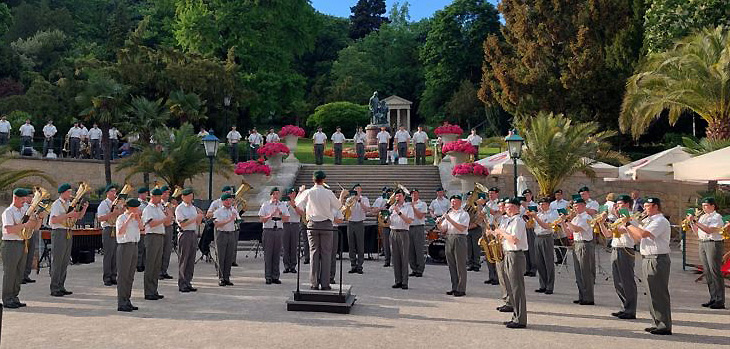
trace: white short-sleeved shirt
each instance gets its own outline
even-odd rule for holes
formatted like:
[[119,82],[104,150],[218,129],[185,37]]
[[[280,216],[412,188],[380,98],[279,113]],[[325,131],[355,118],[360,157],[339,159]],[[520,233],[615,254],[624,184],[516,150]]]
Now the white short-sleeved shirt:
[[333,219],[332,223],[333,227],[338,227],[343,224],[347,224],[347,222],[341,223],[336,223],[335,220],[344,220],[344,216],[342,212],[339,210],[333,210],[332,215],[333,213]]
[[71,138],[80,138],[81,134],[81,129],[78,127],[74,127],[71,127],[68,132],[68,136]]
[[470,218],[468,212],[462,209],[454,211],[450,211],[447,215],[453,220],[460,225],[465,226],[464,230],[460,230],[455,227],[452,223],[444,219],[441,226],[446,229],[446,234],[453,235],[468,235],[468,226],[470,222]]
[[295,208],[295,202],[290,200],[291,201],[286,202],[290,217],[289,220],[290,223],[297,223],[297,224],[301,222],[301,217],[297,212]]
[[351,210],[351,215],[349,221],[354,222],[361,222],[365,220],[367,212],[370,208],[369,199],[365,196],[361,196],[360,202],[356,202],[353,206]]
[[643,255],[647,255],[666,254],[670,253],[670,244],[671,230],[669,221],[665,218],[663,214],[659,213],[646,218],[641,223],[642,229],[649,231],[653,237],[648,237],[640,239],[640,253]]
[[211,214],[215,213],[215,211],[221,207],[223,207],[222,201],[220,198],[211,202],[211,203],[207,211],[207,213]]
[[334,144],[342,144],[345,140],[345,135],[340,132],[336,132],[332,134],[330,138]]
[[389,133],[386,131],[381,131],[377,134],[376,138],[377,136],[378,143],[388,143],[391,137],[390,133]]
[[[559,217],[557,211],[553,210],[546,211],[539,211],[536,216],[545,223],[550,224],[556,221]],[[553,229],[549,227],[547,229],[542,227],[536,221],[535,223],[534,230],[536,235],[553,235]]]
[[[395,208],[399,205],[395,204],[390,209],[390,214],[389,218],[390,222],[390,230],[409,230],[410,224],[405,222],[399,215],[395,213]],[[404,203],[400,208],[400,212],[407,218],[414,219],[413,210],[411,206]]]
[[450,200],[445,197],[438,198],[438,196],[436,199],[432,200],[432,201],[429,207],[433,212],[434,216],[440,216],[446,213],[448,210],[450,206]]
[[[709,227],[714,228],[722,228],[724,224],[723,220],[721,215],[715,211],[709,214],[705,214],[698,218],[698,222]],[[719,241],[724,240],[720,232],[710,234],[698,228],[698,235],[699,239],[703,241],[708,240]]]
[[553,210],[557,211],[559,209],[566,209],[569,203],[568,201],[564,199],[559,199],[561,200],[555,200],[550,203],[550,209]]
[[23,124],[19,129],[21,136],[33,137],[35,130],[33,126],[29,124]]
[[232,206],[228,208],[222,206],[213,213],[213,217],[215,221],[225,221],[235,216],[234,220],[217,228],[220,231],[236,231],[237,229],[236,224],[236,220],[240,219],[240,217],[237,209]]
[[57,132],[57,128],[53,125],[48,125],[48,124],[44,126],[43,131],[45,137],[53,137]]
[[384,198],[381,196],[374,200],[372,207],[375,207],[381,209],[385,208],[386,204],[387,204],[388,198]]
[[260,217],[266,216],[272,214],[278,207],[281,212],[280,217],[273,217],[263,224],[263,229],[270,229],[275,228],[282,229],[284,221],[282,220],[275,221],[274,218],[278,218],[289,217],[289,212],[288,205],[285,203],[280,201],[274,202],[270,201],[266,201],[261,207],[258,213]]
[[23,239],[17,234],[9,234],[6,227],[16,225],[22,223],[22,220],[25,213],[24,206],[22,206],[19,208],[11,204],[11,205],[4,210],[2,214],[2,220],[3,224],[2,231],[2,240],[11,241],[19,241]]
[[[635,242],[631,235],[626,231],[624,227],[618,227],[622,233],[620,238],[611,238],[611,246],[619,248],[632,248],[635,246]],[[630,222],[634,225],[639,225],[639,222],[633,220]]]
[[409,138],[410,140],[410,135],[408,131],[402,130],[400,130],[395,133],[395,138],[396,142],[400,143],[403,142],[408,142]]
[[[428,214],[428,205],[422,200],[418,200],[417,202],[413,202],[410,204],[413,209],[418,211],[424,214]],[[415,215],[415,211],[414,213],[414,219],[411,225],[424,225],[425,223],[425,215],[424,217],[419,219]]]
[[519,215],[513,215],[515,216],[506,217],[500,221],[499,227],[504,230],[506,234],[516,237],[518,241],[515,245],[506,240],[508,239],[503,239],[502,244],[504,251],[527,251],[529,247],[527,239],[526,227],[524,219]]
[[429,138],[428,137],[427,133],[423,131],[416,131],[413,135],[412,140],[413,138],[413,142],[417,144],[420,143],[427,143]]
[[298,207],[306,212],[308,222],[309,221],[319,222],[327,220],[334,221],[333,210],[339,210],[342,205],[341,203],[330,190],[321,185],[317,184],[299,194],[295,199],[295,203]]
[[85,127],[81,127],[80,133],[81,131],[81,137],[84,138],[88,138],[89,134],[89,132],[87,128]]
[[318,131],[313,136],[314,145],[315,144],[323,144],[326,142],[327,138],[326,134],[322,132]]
[[578,226],[582,228],[583,232],[573,232],[573,237],[574,241],[593,241],[593,230],[590,225],[589,221],[592,217],[586,212],[584,212],[575,216],[571,221],[571,223]]
[[471,135],[471,134],[467,137],[467,141],[473,146],[478,148],[479,146],[482,142],[482,138],[478,135]]
[[121,133],[115,128],[111,128],[109,131],[109,138],[113,140],[117,140],[120,136],[121,138]]
[[251,147],[252,146],[260,146],[263,141],[263,138],[259,133],[255,132],[257,133],[253,133],[248,136],[248,141]]
[[127,225],[126,230],[124,234],[120,234],[120,229],[126,220],[129,215],[126,211],[118,217],[116,221],[116,239],[117,243],[139,242],[141,234],[138,224],[140,223],[135,219],[131,220]]
[[586,208],[588,209],[592,209],[598,211],[600,207],[600,205],[596,200],[590,199],[586,202]]
[[230,131],[229,131],[226,137],[229,143],[233,143],[234,144],[239,142],[242,138],[241,134],[237,131],[232,131],[234,130]]
[[3,133],[9,133],[12,128],[11,124],[6,120],[2,121],[0,121],[0,132]]
[[274,142],[278,142],[280,141],[280,137],[275,133],[268,133],[266,137],[266,141],[267,143]]
[[[175,218],[181,230],[196,230],[197,224],[191,222],[196,220],[198,214],[197,209],[192,203],[188,204],[182,201],[176,208],[175,213]],[[187,219],[184,225],[182,222]]]
[[165,234],[165,229],[164,224],[160,224],[151,228],[147,223],[151,220],[157,220],[164,219],[166,216],[163,209],[163,203],[162,202],[155,204],[149,203],[144,209],[142,215],[142,219],[145,224],[145,230],[147,234]]
[[70,202],[59,199],[55,200],[51,207],[51,210],[49,214],[49,224],[52,229],[68,229],[63,223],[51,223],[50,218],[67,214],[67,211],[69,207]]
[[100,140],[102,136],[102,131],[101,129],[97,127],[98,128],[91,128],[89,131],[89,138],[92,140]]
[[355,143],[358,144],[364,144],[366,141],[367,136],[366,135],[364,132],[357,132],[353,137]]
[[113,202],[107,198],[100,203],[97,209],[97,213],[96,215],[102,228],[114,226],[113,222],[111,225],[108,221],[102,221],[98,218],[100,217],[109,214],[111,211],[111,206]]

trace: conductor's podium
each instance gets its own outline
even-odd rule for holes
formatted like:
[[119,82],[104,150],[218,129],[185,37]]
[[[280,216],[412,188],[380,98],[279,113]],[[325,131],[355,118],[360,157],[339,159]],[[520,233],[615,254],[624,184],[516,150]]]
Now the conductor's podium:
[[305,289],[293,291],[293,295],[286,302],[288,311],[326,312],[333,313],[349,314],[356,300],[356,296],[351,293],[352,285],[332,285],[332,290],[311,290],[308,284],[304,284]]

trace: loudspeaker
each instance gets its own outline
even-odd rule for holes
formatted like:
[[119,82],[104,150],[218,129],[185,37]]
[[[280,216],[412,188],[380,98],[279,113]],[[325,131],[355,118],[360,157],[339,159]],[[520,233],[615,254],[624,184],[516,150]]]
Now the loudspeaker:
[[72,253],[71,257],[72,259],[72,264],[87,264],[94,263],[95,259],[95,254],[93,250],[80,250],[75,253]]

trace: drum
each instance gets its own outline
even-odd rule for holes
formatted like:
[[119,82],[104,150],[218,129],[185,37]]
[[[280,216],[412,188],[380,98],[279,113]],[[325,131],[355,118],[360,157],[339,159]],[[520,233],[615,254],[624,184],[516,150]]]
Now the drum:
[[437,263],[446,263],[445,248],[446,243],[444,239],[438,238],[430,242],[428,246],[428,254],[432,262]]

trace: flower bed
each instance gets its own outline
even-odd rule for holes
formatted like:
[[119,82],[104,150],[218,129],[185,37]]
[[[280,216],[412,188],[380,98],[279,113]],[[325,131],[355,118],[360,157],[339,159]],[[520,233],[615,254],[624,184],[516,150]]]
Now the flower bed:
[[461,127],[457,125],[450,125],[446,126],[441,126],[436,128],[434,132],[437,136],[449,134],[454,134],[459,135],[463,134],[463,131]]
[[[357,158],[357,154],[355,148],[344,148],[342,153],[343,158]],[[371,151],[365,151],[365,158],[370,159],[374,159],[379,158],[379,153],[376,149]],[[334,157],[334,150],[331,148],[324,150],[324,155],[330,157]],[[415,157],[415,150],[409,149],[407,153],[407,157],[410,158]],[[432,150],[427,148],[425,153],[427,157],[433,154]]]
[[256,152],[261,156],[271,157],[272,156],[279,153],[284,154],[289,154],[290,152],[288,147],[282,143],[274,142],[270,142],[261,147]]
[[489,172],[487,168],[477,163],[462,163],[455,166],[452,171],[452,176],[467,175],[484,176],[488,176]]
[[305,133],[304,129],[297,126],[291,125],[287,125],[282,128],[278,133],[279,136],[283,138],[284,137],[289,136],[304,137]]
[[238,175],[260,174],[264,174],[268,177],[271,173],[271,167],[263,162],[263,160],[252,160],[245,162],[239,162],[235,167],[234,173]]
[[456,141],[447,143],[443,146],[442,151],[445,155],[451,152],[458,152],[468,154],[476,154],[477,150],[474,146],[467,141],[461,140]]

